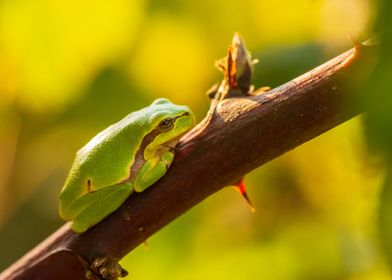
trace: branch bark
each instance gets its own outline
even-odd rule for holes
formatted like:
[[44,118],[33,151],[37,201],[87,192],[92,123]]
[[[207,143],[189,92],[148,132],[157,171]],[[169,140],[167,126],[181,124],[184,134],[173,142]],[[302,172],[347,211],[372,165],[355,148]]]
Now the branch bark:
[[205,119],[181,140],[174,162],[167,174],[152,187],[141,193],[135,193],[116,211],[100,223],[84,233],[75,235],[66,224],[6,270],[0,276],[0,280],[41,279],[84,279],[90,263],[98,257],[108,256],[115,260],[119,260],[154,233],[209,196],[228,185],[232,185],[250,171],[353,117],[363,111],[360,106],[351,106],[354,100],[358,100],[357,83],[370,68],[367,62],[375,47],[357,46],[318,67],[287,83],[258,96],[227,98],[219,103],[213,116]]

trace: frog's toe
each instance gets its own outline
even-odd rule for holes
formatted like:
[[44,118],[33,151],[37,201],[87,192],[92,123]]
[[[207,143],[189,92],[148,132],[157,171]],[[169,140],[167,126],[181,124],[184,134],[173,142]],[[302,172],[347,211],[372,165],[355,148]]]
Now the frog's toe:
[[120,277],[124,277],[128,275],[128,272],[123,268],[114,260],[107,256],[99,258],[98,258],[93,261],[90,267],[91,271],[95,274],[102,279],[109,280],[114,280],[119,278]]

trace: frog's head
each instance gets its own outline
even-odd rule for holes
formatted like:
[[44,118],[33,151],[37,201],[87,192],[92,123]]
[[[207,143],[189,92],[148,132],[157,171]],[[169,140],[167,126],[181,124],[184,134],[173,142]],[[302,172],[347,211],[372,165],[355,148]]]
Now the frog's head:
[[193,126],[195,121],[194,115],[188,107],[174,104],[167,99],[161,98],[154,101],[149,107],[150,112],[149,119],[152,129],[149,136],[150,136],[152,141],[145,147],[144,157],[147,159],[156,155],[157,151],[170,149],[175,147],[181,136]]

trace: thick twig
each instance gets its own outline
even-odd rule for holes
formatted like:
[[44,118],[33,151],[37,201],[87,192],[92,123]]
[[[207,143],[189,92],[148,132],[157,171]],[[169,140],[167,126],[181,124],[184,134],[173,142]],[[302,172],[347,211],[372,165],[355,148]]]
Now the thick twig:
[[142,193],[135,193],[116,211],[103,221],[83,234],[75,234],[65,225],[0,275],[0,279],[85,279],[87,264],[97,257],[108,256],[117,261],[157,231],[213,193],[236,182],[248,172],[353,117],[362,111],[359,107],[349,106],[350,100],[356,93],[356,89],[352,87],[356,82],[346,82],[355,80],[363,70],[362,66],[373,47],[362,47],[359,55],[355,48],[348,51],[307,73],[279,87],[258,96],[228,98],[219,103],[213,117],[203,121],[181,140],[175,160],[168,173],[152,187]]

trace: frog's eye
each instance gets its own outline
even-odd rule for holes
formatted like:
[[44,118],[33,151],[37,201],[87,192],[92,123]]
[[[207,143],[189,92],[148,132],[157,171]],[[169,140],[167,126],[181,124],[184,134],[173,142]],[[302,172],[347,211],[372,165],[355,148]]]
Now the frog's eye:
[[172,129],[174,124],[173,119],[169,118],[165,119],[163,119],[159,124],[159,129],[164,132],[168,131]]

